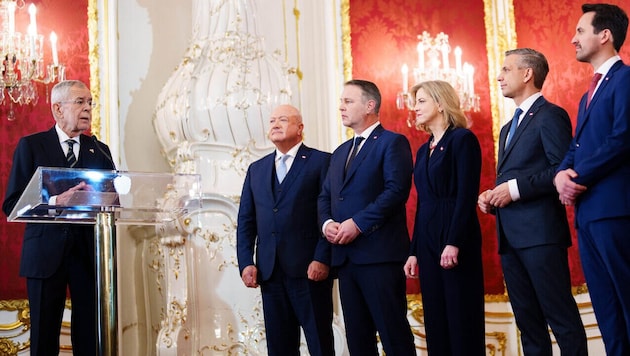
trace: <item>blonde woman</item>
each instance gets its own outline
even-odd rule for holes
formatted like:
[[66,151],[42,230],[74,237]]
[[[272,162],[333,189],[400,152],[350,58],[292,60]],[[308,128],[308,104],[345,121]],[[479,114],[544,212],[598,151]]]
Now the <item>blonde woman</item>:
[[418,149],[414,171],[414,180],[418,196],[418,201],[410,255],[404,267],[405,273],[409,278],[420,278],[427,340],[428,355],[485,355],[484,308],[484,298],[480,227],[476,211],[481,169],[481,151],[477,138],[467,127],[467,120],[461,109],[457,92],[445,81],[427,81],[414,86],[411,92],[414,99],[415,123],[416,127],[431,134],[429,140]]

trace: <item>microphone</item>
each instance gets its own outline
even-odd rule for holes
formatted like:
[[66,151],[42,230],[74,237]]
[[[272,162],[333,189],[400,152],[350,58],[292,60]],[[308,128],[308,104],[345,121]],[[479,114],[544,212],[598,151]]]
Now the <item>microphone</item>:
[[105,149],[101,146],[106,144],[99,142],[96,135],[92,135],[91,138],[97,148],[108,160],[111,164],[113,168],[111,169],[116,170],[116,165],[111,156],[107,153]]

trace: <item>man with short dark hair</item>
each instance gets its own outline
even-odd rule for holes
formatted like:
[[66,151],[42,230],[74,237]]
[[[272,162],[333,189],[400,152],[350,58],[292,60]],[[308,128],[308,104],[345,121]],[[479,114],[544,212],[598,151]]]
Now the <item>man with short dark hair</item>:
[[595,74],[587,92],[580,101],[575,136],[563,161],[560,165],[554,180],[561,202],[567,205],[575,205],[575,224],[577,229],[581,261],[594,310],[608,355],[630,355],[630,183],[630,66],[624,64],[618,54],[627,34],[628,18],[624,10],[615,5],[605,4],[584,4],[572,43],[575,47],[577,60],[592,65]]
[[567,248],[572,244],[565,208],[559,201],[553,183],[553,178],[571,140],[571,123],[567,112],[562,108],[546,100],[540,92],[549,70],[548,62],[542,53],[526,47],[507,51],[498,79],[504,96],[513,99],[517,107],[515,115],[502,129],[499,138],[496,187],[480,194],[478,201],[481,212],[496,214],[496,221],[499,251],[507,291],[521,336],[524,355],[552,356],[552,345],[548,329],[549,324],[563,355],[587,355],[586,333],[572,292]]
[[332,266],[338,270],[339,286],[350,355],[373,356],[378,355],[376,337],[378,331],[386,355],[404,356],[416,354],[412,334],[406,315],[406,282],[403,266],[408,256],[410,241],[407,229],[405,204],[410,191],[413,162],[409,143],[405,136],[384,129],[379,122],[381,95],[375,84],[364,80],[351,80],[345,84],[339,106],[343,125],[353,130],[355,137],[339,146],[332,154],[330,166],[319,200],[320,223],[325,237],[332,245]]

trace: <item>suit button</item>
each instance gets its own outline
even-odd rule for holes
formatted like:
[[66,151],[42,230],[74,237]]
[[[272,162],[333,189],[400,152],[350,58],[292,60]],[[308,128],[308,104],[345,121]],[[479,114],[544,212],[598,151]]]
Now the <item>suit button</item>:
[[497,173],[497,178],[501,177],[502,176],[502,172],[498,172],[500,173]]
[[580,146],[580,144],[578,143],[576,143],[576,148],[579,148]]
[[278,210],[279,209],[275,208],[273,210],[274,213],[278,212]]
[[340,198],[337,200],[342,201],[345,199],[343,197],[338,197]]

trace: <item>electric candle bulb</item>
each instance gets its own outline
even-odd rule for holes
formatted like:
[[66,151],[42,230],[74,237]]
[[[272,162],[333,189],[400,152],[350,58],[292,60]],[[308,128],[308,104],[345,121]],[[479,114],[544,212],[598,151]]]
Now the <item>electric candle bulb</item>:
[[50,37],[52,53],[53,63],[56,67],[58,65],[58,61],[57,44],[57,36],[54,31],[52,31]]
[[29,29],[32,27],[33,34],[35,35],[37,34],[36,17],[36,7],[34,4],[30,4],[29,7],[28,11],[30,16],[30,22]]
[[403,93],[407,93],[408,87],[408,68],[407,64],[404,64],[401,69],[403,81]]

